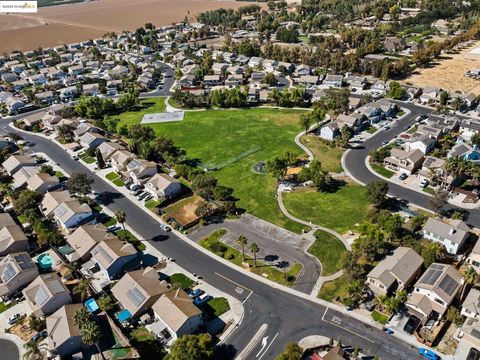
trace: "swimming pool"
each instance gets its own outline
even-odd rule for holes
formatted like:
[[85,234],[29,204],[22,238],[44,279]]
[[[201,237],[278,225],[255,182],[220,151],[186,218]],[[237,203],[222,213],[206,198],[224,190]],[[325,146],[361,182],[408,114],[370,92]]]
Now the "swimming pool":
[[50,254],[48,253],[43,253],[38,256],[37,261],[38,265],[41,270],[47,270],[52,268],[53,260]]
[[85,306],[90,313],[93,313],[100,309],[99,308],[99,307],[95,300],[96,299],[91,298],[87,300],[86,299],[85,304],[84,302]]
[[123,322],[131,318],[132,316],[133,315],[129,312],[130,311],[126,309],[119,312],[115,314],[115,315],[120,322]]

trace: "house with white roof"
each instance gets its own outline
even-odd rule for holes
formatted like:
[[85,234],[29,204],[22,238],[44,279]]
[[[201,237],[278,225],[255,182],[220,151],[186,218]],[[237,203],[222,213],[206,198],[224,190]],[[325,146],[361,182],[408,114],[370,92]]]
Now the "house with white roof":
[[455,255],[459,254],[463,249],[466,242],[471,235],[469,226],[460,220],[451,220],[447,223],[430,217],[423,227],[422,232],[424,238],[437,242],[445,246],[446,251],[450,254]]

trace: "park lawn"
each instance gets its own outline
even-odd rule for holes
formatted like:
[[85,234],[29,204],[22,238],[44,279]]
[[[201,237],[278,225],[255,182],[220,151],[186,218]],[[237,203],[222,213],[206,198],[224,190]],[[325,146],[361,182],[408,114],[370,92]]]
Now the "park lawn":
[[146,248],[145,244],[143,243],[135,237],[132,233],[127,230],[120,229],[122,230],[116,230],[116,234],[121,240],[125,240],[130,243],[134,246],[136,250],[140,252],[145,250]]
[[118,126],[126,125],[129,126],[135,124],[140,123],[143,117],[143,115],[147,114],[160,113],[165,112],[166,107],[165,102],[166,97],[160,97],[156,98],[151,98],[140,100],[141,105],[138,110],[134,111],[125,112],[115,117],[120,119]]
[[342,234],[351,229],[357,223],[361,222],[368,207],[368,202],[366,194],[366,189],[362,186],[350,183],[346,183],[335,190],[331,192],[320,192],[313,188],[298,188],[291,192],[283,194],[284,203],[288,211],[293,215],[299,218],[334,230]]
[[[256,274],[283,285],[292,286],[295,284],[296,278],[301,271],[303,265],[299,264],[293,264],[292,268],[285,275],[285,272],[281,271],[276,268],[257,260],[255,267],[253,257],[248,255],[249,251],[246,247],[245,252],[245,260],[244,260],[241,252],[232,247],[225,244],[219,240],[227,231],[224,229],[217,229],[199,242],[200,245],[218,256],[222,257],[236,265],[243,267],[243,263],[249,263],[251,266],[247,269]],[[218,245],[219,244],[226,250],[223,252],[217,251]]]
[[175,285],[179,288],[186,290],[190,289],[194,283],[194,281],[182,273],[176,273],[169,276],[168,281],[171,285],[175,286]]
[[388,169],[387,169],[382,165],[374,163],[372,163],[370,164],[373,170],[379,174],[387,178],[391,178],[395,173],[392,171]]
[[389,317],[386,315],[375,310],[373,312],[372,310],[371,316],[373,320],[383,325],[387,323]]
[[346,275],[343,275],[333,281],[325,282],[322,287],[317,297],[326,301],[331,302],[339,300],[348,296],[348,280]]
[[229,310],[230,310],[230,307],[228,302],[227,299],[223,298],[224,297],[220,297],[218,298],[214,298],[211,300],[207,302],[208,306],[213,310],[212,312],[215,316],[219,317],[220,316]]
[[317,136],[310,136],[304,135],[300,137],[301,143],[310,149],[313,153],[316,159],[320,161],[323,169],[329,172],[333,172],[337,173],[342,172],[341,159],[344,152],[344,149],[329,146]]
[[342,269],[342,258],[346,250],[346,249],[342,242],[334,236],[323,231],[317,231],[315,234],[316,240],[308,250],[309,253],[318,258],[322,265],[322,276],[328,276],[333,274]]
[[[209,170],[211,174],[217,178],[220,185],[228,186],[234,189],[234,195],[239,199],[237,206],[261,218],[295,232],[300,233],[303,227],[285,217],[278,207],[275,196],[275,180],[271,175],[257,174],[252,173],[252,166],[261,161],[265,161],[279,155],[283,155],[287,150],[300,156],[304,155],[300,148],[293,141],[294,136],[301,130],[298,124],[299,117],[302,112],[298,110],[258,109],[224,110],[210,110],[198,112],[186,112],[184,120],[179,122],[149,124],[157,134],[171,138],[177,146],[185,149],[190,159],[199,159],[200,167]],[[139,122],[145,112],[120,114],[121,121],[119,125]]]

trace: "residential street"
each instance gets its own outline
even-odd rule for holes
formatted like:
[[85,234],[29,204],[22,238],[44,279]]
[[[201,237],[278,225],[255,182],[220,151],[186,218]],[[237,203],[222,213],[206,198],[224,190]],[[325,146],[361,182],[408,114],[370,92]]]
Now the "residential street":
[[[242,272],[224,264],[210,255],[206,254],[174,234],[165,232],[158,226],[158,222],[118,192],[104,180],[91,173],[95,180],[94,187],[95,191],[112,193],[112,201],[107,206],[113,211],[122,210],[126,212],[127,221],[135,230],[167,256],[173,257],[179,265],[191,272],[195,272],[202,275],[205,281],[244,302],[245,316],[239,327],[223,345],[225,354],[222,358],[232,358],[245,348],[262,324],[267,324],[268,328],[263,336],[268,336],[266,347],[260,355],[261,344],[257,343],[245,358],[259,358],[271,359],[281,352],[285,343],[298,341],[308,335],[317,334],[344,340],[342,341],[364,349],[373,355],[378,354],[381,359],[419,359],[416,349],[392,336],[388,336],[380,330],[354,318],[346,313],[340,313],[330,309],[325,316],[327,308],[306,298],[276,288],[271,285],[255,279]],[[62,149],[51,141],[39,136],[21,133],[25,140],[33,143],[32,151],[45,152],[55,163],[60,163],[66,172],[90,172],[85,166],[74,160]],[[0,129],[7,133],[12,131],[6,121],[1,124]]]

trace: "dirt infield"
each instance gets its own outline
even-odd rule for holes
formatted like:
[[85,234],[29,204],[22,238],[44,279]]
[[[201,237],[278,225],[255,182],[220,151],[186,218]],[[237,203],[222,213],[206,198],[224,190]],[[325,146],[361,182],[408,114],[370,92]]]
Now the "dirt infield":
[[120,32],[124,30],[132,30],[149,22],[157,26],[168,25],[182,20],[187,17],[194,22],[197,13],[222,7],[227,8],[237,8],[251,3],[239,1],[227,0],[223,1],[209,0],[100,0],[96,1],[42,8],[40,8],[38,14],[0,14],[0,53],[10,52],[14,50],[26,50],[35,49],[39,47],[48,47],[100,37],[110,31]]
[[429,68],[423,69],[418,69],[416,74],[405,80],[415,86],[422,87],[429,86],[438,87],[452,91],[458,91],[471,92],[480,96],[480,81],[465,77],[464,73],[471,69],[480,67],[480,54],[476,57],[468,53],[473,49],[480,47],[480,41],[470,43],[464,47],[456,54],[446,54],[447,59],[438,61],[439,63]]

